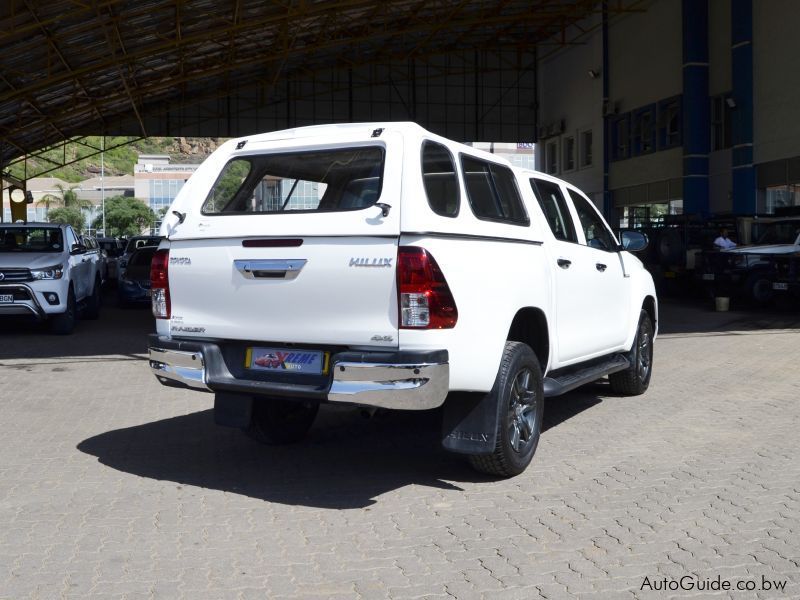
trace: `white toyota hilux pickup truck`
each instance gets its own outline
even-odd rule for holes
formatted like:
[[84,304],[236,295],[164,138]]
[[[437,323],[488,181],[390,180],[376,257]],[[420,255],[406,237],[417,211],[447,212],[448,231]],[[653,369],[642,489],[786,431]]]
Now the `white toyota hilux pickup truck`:
[[16,319],[25,317],[48,322],[54,333],[68,334],[73,331],[78,311],[88,318],[96,319],[100,312],[102,279],[99,248],[87,248],[69,225],[45,223],[0,223],[0,318]]
[[241,428],[261,442],[286,443],[301,439],[311,426],[321,401],[402,410],[442,409],[444,448],[469,455],[474,468],[499,476],[517,475],[530,463],[540,436],[545,399],[607,376],[615,393],[642,394],[650,382],[658,314],[656,294],[650,275],[628,250],[641,249],[648,241],[639,233],[625,232],[621,245],[591,202],[577,188],[544,174],[516,169],[503,159],[433,134],[410,122],[307,127],[230,140],[209,157],[179,192],[162,227],[163,241],[152,263],[151,290],[157,332],[149,337],[150,368],[163,384],[214,392],[216,423]]

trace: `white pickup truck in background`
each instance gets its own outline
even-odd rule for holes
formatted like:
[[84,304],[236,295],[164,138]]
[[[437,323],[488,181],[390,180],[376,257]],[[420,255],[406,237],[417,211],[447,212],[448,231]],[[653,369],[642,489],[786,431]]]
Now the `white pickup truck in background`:
[[625,233],[621,245],[590,201],[577,189],[548,175],[516,169],[501,158],[432,134],[411,122],[306,127],[232,140],[220,147],[182,188],[161,228],[164,239],[151,265],[152,302],[157,332],[150,337],[150,366],[161,383],[215,392],[215,421],[241,428],[263,443],[285,443],[301,439],[313,423],[320,401],[405,410],[443,409],[442,443],[448,450],[468,454],[474,467],[502,477],[522,473],[534,454],[541,430],[544,400],[608,375],[614,392],[641,395],[650,382],[658,310],[652,279],[639,260],[625,250],[641,249],[648,242],[640,233]]
[[32,318],[41,321],[48,321],[54,333],[67,334],[72,333],[79,309],[86,318],[95,319],[100,315],[102,278],[99,248],[87,248],[69,225],[44,223],[0,224],[0,317],[9,319]]

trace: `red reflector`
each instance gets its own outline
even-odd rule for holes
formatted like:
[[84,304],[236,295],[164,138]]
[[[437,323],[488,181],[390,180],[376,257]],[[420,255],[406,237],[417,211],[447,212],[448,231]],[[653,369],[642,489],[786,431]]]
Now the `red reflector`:
[[169,290],[169,280],[168,275],[169,253],[169,249],[163,249],[156,251],[151,262],[150,278],[151,284],[151,298],[153,314],[156,318],[169,319],[171,316],[171,304]]
[[303,245],[303,239],[297,239],[293,238],[291,239],[251,239],[242,241],[242,246],[246,248],[260,248],[283,247],[297,247]]
[[399,328],[422,329],[448,329],[455,327],[458,317],[458,311],[453,297],[444,275],[433,257],[428,251],[420,247],[407,246],[398,248],[397,277],[399,316]]

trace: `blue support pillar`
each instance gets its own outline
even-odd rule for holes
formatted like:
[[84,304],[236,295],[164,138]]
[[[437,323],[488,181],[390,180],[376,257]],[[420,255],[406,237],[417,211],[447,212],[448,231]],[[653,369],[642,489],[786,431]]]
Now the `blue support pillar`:
[[602,104],[604,112],[603,119],[602,167],[603,171],[603,213],[607,221],[615,226],[619,223],[619,219],[615,213],[615,209],[611,192],[609,186],[610,152],[611,154],[609,118],[605,111],[609,101],[609,61],[608,38],[608,0],[603,0],[602,5],[602,61],[601,70],[603,95]]
[[732,110],[732,186],[733,198],[732,209],[735,214],[753,214],[757,213],[755,172],[753,162],[753,57],[752,34],[752,0],[731,0],[731,32],[732,98],[736,106]]
[[683,179],[683,214],[709,214],[709,166],[710,132],[709,68],[708,49],[708,0],[682,0],[683,42]]

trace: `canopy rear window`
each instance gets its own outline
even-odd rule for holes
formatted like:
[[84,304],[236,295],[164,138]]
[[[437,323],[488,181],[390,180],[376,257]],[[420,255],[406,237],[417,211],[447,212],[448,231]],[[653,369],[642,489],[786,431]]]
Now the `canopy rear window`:
[[383,147],[361,147],[355,148],[236,157],[227,163],[211,190],[202,207],[203,215],[342,211],[363,209],[376,203],[381,193],[384,161]]

